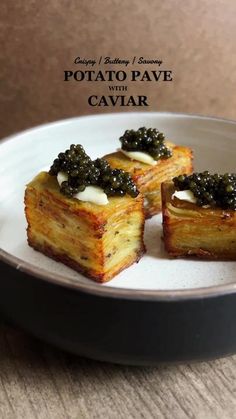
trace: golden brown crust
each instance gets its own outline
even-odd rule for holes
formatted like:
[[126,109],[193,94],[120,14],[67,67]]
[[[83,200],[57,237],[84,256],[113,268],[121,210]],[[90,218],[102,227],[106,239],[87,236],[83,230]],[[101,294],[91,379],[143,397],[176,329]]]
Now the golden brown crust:
[[[59,191],[56,179],[44,172],[38,175],[27,187],[25,194],[25,213],[28,224],[27,232],[29,245],[43,253],[100,282],[107,281],[124,269],[140,259],[145,250],[143,239],[144,220],[143,203],[143,198],[141,194],[135,199],[128,196],[110,198],[107,206],[99,206],[64,197]],[[126,246],[124,247],[127,233],[128,238]]]
[[235,211],[227,211],[219,209],[197,207],[197,205],[171,198],[174,191],[174,187],[173,183],[162,183],[162,194],[163,232],[165,248],[168,253],[174,257],[191,257],[195,256],[202,259],[213,260],[236,260],[236,215]]
[[124,170],[130,173],[140,192],[144,195],[145,201],[145,214],[146,218],[149,218],[161,211],[161,183],[170,180],[174,177],[184,173],[189,174],[193,171],[192,162],[193,157],[191,148],[181,146],[177,146],[171,143],[166,143],[172,150],[172,157],[168,159],[161,159],[155,166],[151,166],[144,163],[132,160],[127,157],[121,152],[117,152],[106,155],[103,158],[107,160],[112,167],[116,167]]
[[98,272],[91,269],[87,269],[81,264],[80,264],[65,254],[56,253],[55,249],[49,246],[45,245],[41,246],[32,239],[28,233],[28,243],[34,250],[38,251],[51,258],[58,262],[60,262],[66,265],[76,271],[83,274],[99,283],[103,283],[107,282],[122,271],[130,266],[134,263],[138,263],[141,258],[145,252],[144,244],[137,253],[136,257],[128,261],[115,271],[108,273],[102,272]]

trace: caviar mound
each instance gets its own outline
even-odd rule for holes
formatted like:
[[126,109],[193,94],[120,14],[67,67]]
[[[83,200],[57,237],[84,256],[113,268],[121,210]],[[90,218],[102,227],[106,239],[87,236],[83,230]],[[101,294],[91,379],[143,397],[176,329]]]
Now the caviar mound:
[[81,145],[76,145],[72,144],[69,149],[64,152],[60,153],[53,163],[50,169],[49,174],[56,177],[59,172],[67,173],[68,179],[61,184],[60,190],[65,196],[72,197],[79,192],[84,191],[86,187],[92,185],[101,187],[108,196],[123,196],[127,194],[134,198],[139,194],[138,190],[129,173],[128,173],[123,170],[111,168],[107,161],[99,158],[93,161],[86,153],[84,149]]
[[160,132],[155,128],[151,128],[141,127],[137,131],[133,130],[126,130],[124,134],[119,139],[121,143],[121,148],[126,151],[136,151],[145,152],[152,156],[154,160],[165,159],[172,157],[172,152],[164,143],[165,138],[164,134]]
[[216,174],[210,174],[209,171],[205,171],[201,173],[193,173],[192,175],[188,175],[184,174],[177,177],[173,178],[174,186],[179,190],[191,190],[194,195],[196,199],[196,205],[200,206],[204,206],[208,205],[211,207],[217,207],[223,209],[236,210],[236,173]]

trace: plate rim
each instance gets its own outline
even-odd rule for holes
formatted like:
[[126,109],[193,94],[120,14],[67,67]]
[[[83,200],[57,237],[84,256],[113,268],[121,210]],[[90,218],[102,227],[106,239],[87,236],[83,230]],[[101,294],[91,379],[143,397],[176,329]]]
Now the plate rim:
[[[26,274],[37,278],[46,282],[71,289],[103,297],[137,300],[164,301],[188,300],[206,298],[212,298],[225,295],[234,294],[236,291],[236,282],[228,284],[196,288],[158,290],[153,290],[137,289],[113,287],[114,286],[105,287],[100,284],[90,279],[86,279],[88,283],[84,283],[79,281],[66,279],[63,275],[51,273],[28,262],[16,257],[0,248],[0,261],[9,266],[14,268],[19,271]],[[0,147],[5,143],[15,139],[16,137],[30,133],[39,129],[46,129],[53,126],[72,122],[77,119],[87,119],[91,118],[100,119],[100,117],[113,117],[117,118],[128,115],[139,116],[154,116],[185,118],[189,119],[193,118],[196,119],[215,120],[220,122],[224,122],[236,125],[236,120],[213,116],[200,115],[200,114],[169,112],[164,111],[162,112],[121,112],[99,113],[91,115],[85,115],[62,119],[34,126],[25,130],[15,133],[0,139]]]
[[172,116],[180,118],[198,119],[211,120],[215,120],[221,122],[226,122],[230,123],[235,126],[236,120],[227,118],[210,115],[205,115],[192,113],[188,113],[165,111],[147,111],[145,112],[141,111],[139,112],[113,112],[115,113],[110,112],[104,113],[88,114],[79,116],[75,116],[67,118],[57,119],[59,120],[43,123],[38,125],[34,125],[31,127],[18,132],[13,133],[8,136],[0,138],[0,147],[6,142],[12,140],[16,137],[30,133],[32,131],[36,131],[40,128],[41,129],[46,129],[54,125],[58,125],[62,124],[69,123],[77,119],[84,119],[95,118],[99,119],[104,116],[111,117],[115,117],[119,118],[120,117],[129,115],[138,116],[146,116],[148,115],[153,116],[157,116],[157,115],[165,117]]

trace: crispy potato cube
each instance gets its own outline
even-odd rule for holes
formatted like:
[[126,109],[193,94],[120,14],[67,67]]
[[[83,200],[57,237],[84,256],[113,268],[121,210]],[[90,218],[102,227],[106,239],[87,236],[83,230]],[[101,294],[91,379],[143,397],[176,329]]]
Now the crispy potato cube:
[[183,173],[190,174],[192,171],[192,152],[190,148],[181,146],[177,146],[169,142],[165,142],[167,146],[172,149],[173,154],[171,158],[159,160],[155,166],[151,166],[141,162],[129,159],[120,151],[105,155],[103,158],[107,160],[112,167],[122,169],[130,173],[139,190],[144,196],[145,217],[149,218],[161,211],[161,183],[170,180],[174,177]]
[[145,249],[143,241],[144,220],[143,203],[143,198],[141,194],[134,199],[129,196],[109,198],[109,204],[102,206],[65,197],[60,192],[56,178],[51,176],[47,172],[42,172],[28,184],[25,194],[25,211],[28,224],[27,234],[29,245],[48,256],[67,265],[72,268],[99,282],[104,282],[109,280],[121,271],[140,259]]
[[209,259],[236,260],[236,212],[232,210],[223,210],[219,208],[204,208],[188,202],[180,200],[172,196],[175,190],[173,183],[162,183],[163,224],[163,228],[165,248],[170,255],[175,256],[196,256],[200,258]]

